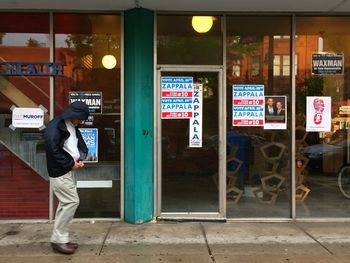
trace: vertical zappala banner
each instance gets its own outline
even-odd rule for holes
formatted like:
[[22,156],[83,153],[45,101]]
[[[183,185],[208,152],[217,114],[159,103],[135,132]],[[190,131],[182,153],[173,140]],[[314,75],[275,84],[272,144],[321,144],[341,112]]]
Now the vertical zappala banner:
[[193,148],[197,147],[198,148],[202,147],[202,117],[203,99],[203,95],[202,91],[203,89],[203,85],[201,84],[193,84],[193,117],[189,119],[190,123],[190,132],[189,143],[189,147]]

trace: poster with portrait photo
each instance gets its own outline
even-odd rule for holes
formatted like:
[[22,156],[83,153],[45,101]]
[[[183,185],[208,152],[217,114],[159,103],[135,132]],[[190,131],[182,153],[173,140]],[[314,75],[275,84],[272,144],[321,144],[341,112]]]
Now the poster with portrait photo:
[[265,101],[264,114],[265,118],[264,129],[275,130],[283,130],[287,129],[287,97],[285,96],[280,96],[273,95],[269,96],[265,96]]

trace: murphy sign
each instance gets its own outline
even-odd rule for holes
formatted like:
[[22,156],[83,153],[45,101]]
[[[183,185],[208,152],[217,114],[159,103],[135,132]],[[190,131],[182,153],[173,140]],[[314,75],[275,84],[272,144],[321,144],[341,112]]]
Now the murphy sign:
[[339,74],[343,74],[344,57],[344,53],[313,53],[312,56],[312,74],[319,75]]
[[64,76],[63,69],[63,63],[61,62],[53,63],[55,62],[0,62],[0,75],[3,76]]

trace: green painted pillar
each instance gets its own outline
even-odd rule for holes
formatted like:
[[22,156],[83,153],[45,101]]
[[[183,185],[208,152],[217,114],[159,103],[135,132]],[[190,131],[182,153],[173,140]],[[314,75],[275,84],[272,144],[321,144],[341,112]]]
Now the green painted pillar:
[[142,223],[152,220],[153,216],[154,191],[153,188],[153,88],[154,84],[153,77],[153,51],[153,40],[154,36],[153,29],[153,12],[142,8],[137,8],[125,12],[124,19],[124,45],[125,49],[124,58],[125,65],[124,86],[124,96],[125,108],[124,123],[125,131],[124,156],[125,166],[124,175],[125,189],[124,193],[125,221],[131,223]]

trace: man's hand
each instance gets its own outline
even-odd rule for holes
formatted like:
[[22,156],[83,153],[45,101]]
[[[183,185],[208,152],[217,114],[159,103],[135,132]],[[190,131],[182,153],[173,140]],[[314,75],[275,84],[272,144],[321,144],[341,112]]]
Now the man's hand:
[[71,168],[75,169],[79,169],[83,167],[84,165],[83,161],[77,161],[73,164],[75,165]]

